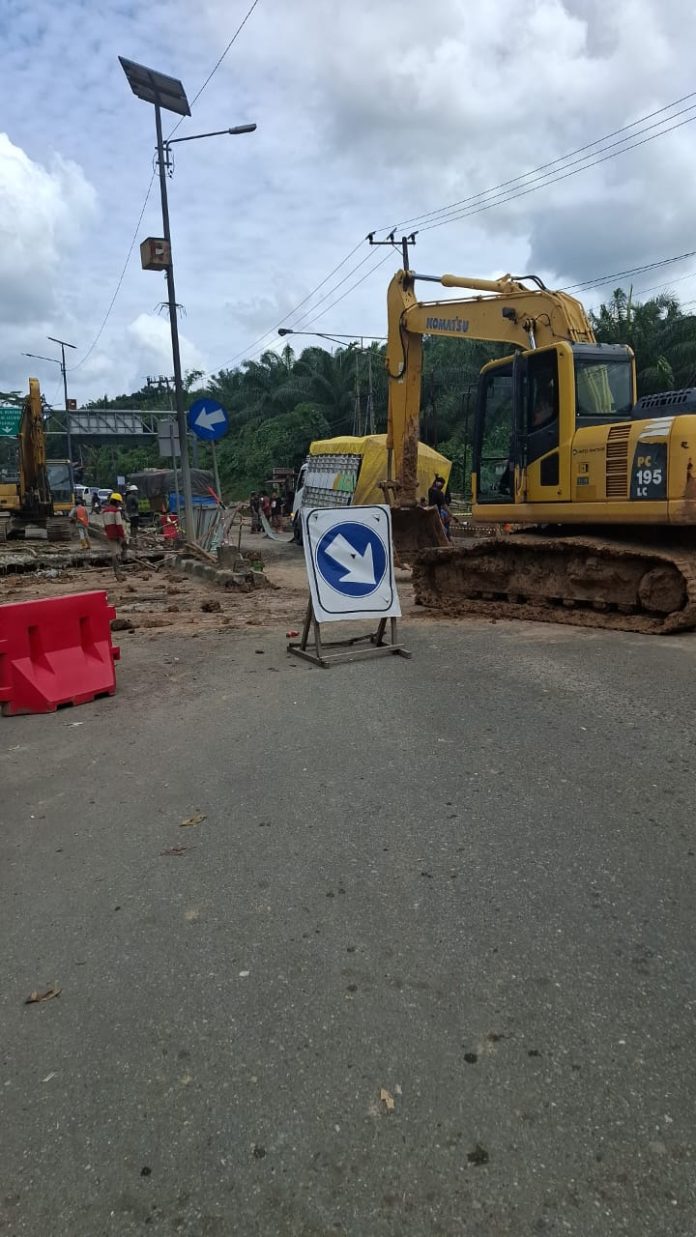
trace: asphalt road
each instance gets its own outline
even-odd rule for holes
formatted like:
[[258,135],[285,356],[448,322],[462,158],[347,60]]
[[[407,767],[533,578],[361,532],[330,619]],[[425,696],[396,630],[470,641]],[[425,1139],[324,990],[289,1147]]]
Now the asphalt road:
[[[543,1237],[692,1237],[696,1230],[694,1018],[694,737],[696,637],[671,640],[470,620],[460,625],[420,622],[407,632],[414,660],[389,659],[320,671],[288,658],[281,633],[125,640],[117,698],[52,716],[0,720],[1,1133],[0,1234],[51,1237],[287,1235]],[[58,998],[29,1006],[24,998],[57,981]]]

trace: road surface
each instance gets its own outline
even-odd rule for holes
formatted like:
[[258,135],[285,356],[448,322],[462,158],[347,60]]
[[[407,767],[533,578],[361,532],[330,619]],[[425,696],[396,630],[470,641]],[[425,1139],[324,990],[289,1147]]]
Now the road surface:
[[[56,715],[0,721],[0,882],[2,1109],[0,1235],[76,1237],[279,1235],[546,1237],[693,1237],[696,1227],[693,915],[696,867],[693,780],[696,641],[478,621],[406,625],[414,660],[386,659],[321,671],[289,658],[281,630],[124,638],[117,697]],[[58,983],[59,997],[27,1006],[25,998]]]

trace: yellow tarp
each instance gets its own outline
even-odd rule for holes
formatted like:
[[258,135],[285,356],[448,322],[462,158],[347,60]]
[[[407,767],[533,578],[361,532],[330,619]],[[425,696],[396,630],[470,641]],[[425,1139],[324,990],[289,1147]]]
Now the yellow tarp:
[[[362,461],[353,500],[355,505],[385,502],[383,491],[379,488],[379,482],[387,479],[387,463],[386,434],[376,434],[361,437],[345,436],[313,441],[309,448],[310,455],[361,455]],[[447,487],[452,466],[451,462],[438,452],[424,443],[418,443],[418,487],[417,498],[426,497],[436,475],[443,476]]]

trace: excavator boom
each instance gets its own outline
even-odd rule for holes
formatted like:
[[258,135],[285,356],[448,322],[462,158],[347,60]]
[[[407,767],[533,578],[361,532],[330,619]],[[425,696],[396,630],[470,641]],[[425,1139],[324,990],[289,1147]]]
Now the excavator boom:
[[[388,336],[386,361],[389,380],[388,422],[388,448],[392,453],[392,475],[400,504],[415,506],[417,453],[421,398],[423,335],[435,335],[503,343],[524,350],[563,340],[574,343],[594,343],[596,339],[582,304],[566,293],[550,291],[535,277],[524,277],[535,281],[535,287],[528,289],[520,279],[507,274],[495,280],[450,275],[429,276],[401,270],[392,277],[388,292]],[[421,302],[417,300],[414,288],[416,280],[480,294],[456,300]]]

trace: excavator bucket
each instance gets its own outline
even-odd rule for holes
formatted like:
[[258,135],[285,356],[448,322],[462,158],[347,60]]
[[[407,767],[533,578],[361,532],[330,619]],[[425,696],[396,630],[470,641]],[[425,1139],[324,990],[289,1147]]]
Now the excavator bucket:
[[391,508],[393,542],[397,562],[402,565],[412,563],[416,555],[422,550],[449,545],[437,507],[401,506]]

